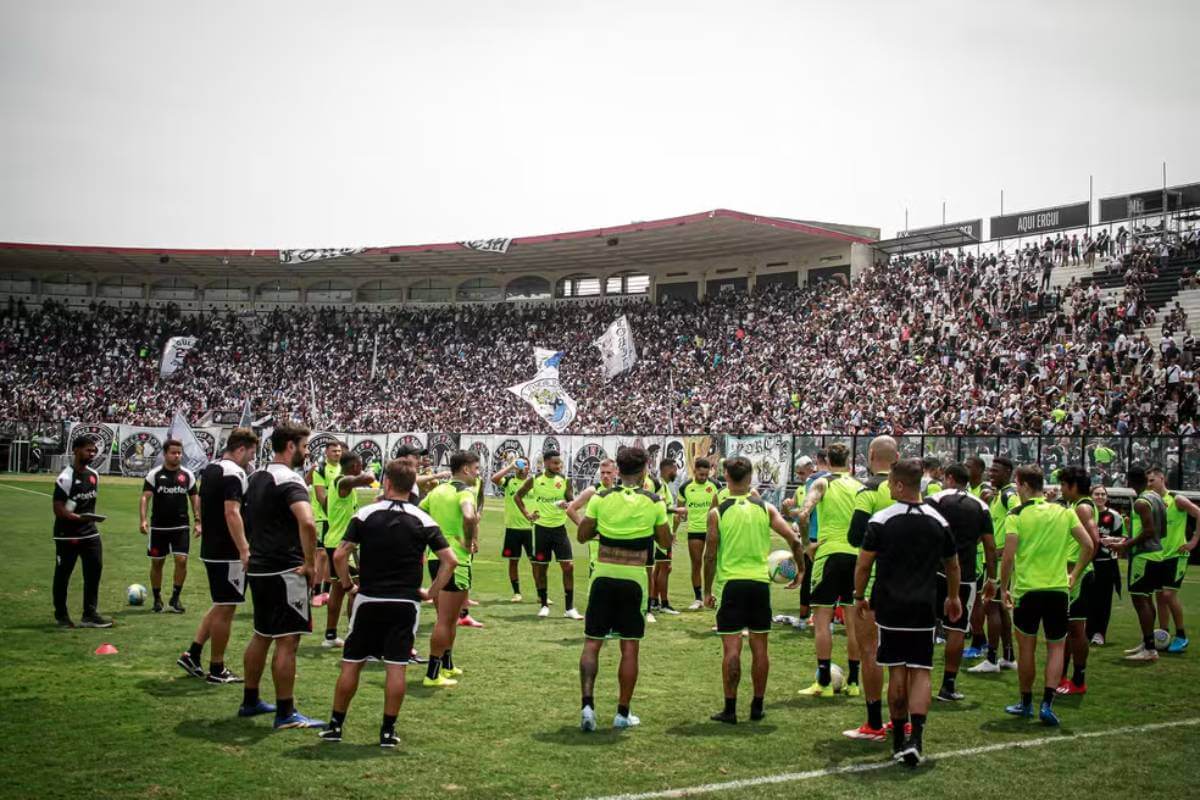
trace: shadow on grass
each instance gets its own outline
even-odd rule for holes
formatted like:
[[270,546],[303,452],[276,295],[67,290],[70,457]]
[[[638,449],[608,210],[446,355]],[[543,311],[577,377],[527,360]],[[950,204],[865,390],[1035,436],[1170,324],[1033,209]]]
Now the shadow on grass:
[[175,733],[183,737],[227,745],[252,745],[273,734],[270,719],[259,720],[236,717],[232,706],[229,716],[225,717],[180,722],[175,729]]
[[[221,688],[210,684],[203,680],[191,677],[182,676],[171,678],[149,678],[139,681],[136,685],[139,689],[152,696],[162,698],[175,698],[210,693],[216,698],[221,694]],[[229,709],[236,710],[237,698],[230,695]],[[222,700],[214,700],[219,704]]]
[[377,742],[370,744],[365,742],[353,744],[345,742],[335,744],[322,742],[316,738],[316,733],[311,733],[313,741],[309,744],[300,746],[282,753],[282,757],[303,761],[332,762],[351,762],[381,759],[407,755],[403,746],[393,749],[381,748]]
[[735,725],[721,723],[709,720],[678,724],[668,729],[666,733],[670,735],[688,737],[738,736],[742,737],[771,734],[777,730],[777,726],[763,722],[752,722],[747,719]]
[[984,706],[978,701],[970,701],[964,700],[949,702],[939,702],[935,700],[932,707],[939,712],[959,713],[968,712],[975,712]]
[[1043,725],[1037,718],[1025,718],[1006,715],[1004,718],[998,718],[987,720],[979,725],[979,729],[986,732],[1023,734],[1033,736],[1042,736],[1056,734],[1067,736],[1073,735],[1073,730],[1062,725],[1054,726]]
[[559,745],[590,747],[616,745],[622,738],[622,733],[610,728],[602,729],[589,733],[583,733],[577,725],[565,725],[556,730],[539,732],[530,735],[532,739],[541,742]]

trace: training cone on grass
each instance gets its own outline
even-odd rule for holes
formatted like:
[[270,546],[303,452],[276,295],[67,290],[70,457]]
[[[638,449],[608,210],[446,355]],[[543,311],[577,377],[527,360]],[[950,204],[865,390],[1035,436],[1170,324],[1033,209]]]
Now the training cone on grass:
[[113,645],[109,643],[103,643],[93,652],[97,655],[107,655],[118,654],[118,649]]

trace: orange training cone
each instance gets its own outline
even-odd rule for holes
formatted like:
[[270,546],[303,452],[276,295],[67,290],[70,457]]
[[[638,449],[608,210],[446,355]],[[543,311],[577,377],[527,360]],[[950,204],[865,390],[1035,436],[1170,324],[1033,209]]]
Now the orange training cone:
[[103,643],[94,651],[96,655],[108,655],[117,654],[118,652],[116,647],[109,643]]

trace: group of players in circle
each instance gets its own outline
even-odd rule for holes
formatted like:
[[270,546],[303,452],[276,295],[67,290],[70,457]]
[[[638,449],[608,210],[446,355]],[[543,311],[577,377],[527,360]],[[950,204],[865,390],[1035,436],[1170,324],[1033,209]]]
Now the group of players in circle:
[[[1167,491],[1162,469],[1133,466],[1126,475],[1135,493],[1129,532],[1081,467],[1059,469],[1052,503],[1041,468],[996,456],[987,469],[978,455],[943,469],[935,462],[900,458],[894,438],[881,435],[868,448],[869,476],[861,481],[849,475],[849,449],[839,443],[800,461],[801,485],[779,510],[757,495],[748,458],[725,458],[720,485],[703,458],[676,491],[677,464],[665,460],[654,477],[641,448],[626,448],[599,466],[599,481],[575,495],[558,453],[546,452],[538,475],[518,458],[490,478],[504,496],[505,535],[502,548],[516,602],[522,601],[517,564],[523,553],[531,560],[542,618],[549,616],[548,573],[551,559],[561,564],[566,618],[584,621],[580,726],[585,733],[597,729],[594,693],[600,650],[609,638],[620,642],[615,729],[640,723],[630,709],[637,680],[640,642],[655,612],[674,614],[667,592],[676,530],[685,526],[694,600],[688,610],[717,609],[715,631],[721,638],[724,705],[712,720],[736,725],[743,639],[751,649],[751,720],[762,720],[769,669],[768,636],[773,620],[768,562],[773,532],[792,548],[803,619],[811,610],[817,658],[817,680],[799,693],[816,699],[834,696],[832,622],[840,606],[848,637],[844,694],[865,699],[866,721],[846,737],[892,743],[893,759],[914,766],[921,761],[936,636],[945,635],[945,668],[937,700],[958,702],[957,672],[964,657],[984,657],[972,674],[1017,668],[1021,698],[1004,711],[1056,726],[1055,695],[1085,693],[1089,619],[1106,626],[1114,588],[1120,589],[1119,555],[1128,555],[1128,586],[1144,637],[1125,657],[1156,661],[1155,623],[1176,625],[1168,653],[1188,648],[1178,590],[1200,531],[1187,538],[1188,516],[1200,520],[1200,507]],[[166,607],[177,614],[189,547],[190,510],[213,600],[177,665],[212,684],[244,684],[239,717],[273,714],[275,728],[316,728],[324,741],[339,742],[364,663],[374,659],[386,667],[385,701],[379,744],[396,746],[395,724],[406,689],[405,668],[413,660],[421,603],[436,607],[424,686],[451,687],[465,672],[453,656],[457,627],[480,627],[468,606],[483,498],[479,459],[473,451],[454,452],[445,473],[419,475],[421,450],[406,447],[376,475],[334,441],[304,478],[309,430],[286,422],[271,432],[272,462],[246,476],[259,444],[252,429],[234,429],[221,456],[195,476],[181,465],[182,446],[166,442],[163,465],[147,474],[138,511],[150,558],[155,611],[161,611],[162,561],[175,557],[174,592]],[[96,606],[102,563],[93,440],[80,436],[54,490],[55,612],[59,625],[74,627],[67,611],[67,586],[76,561],[84,566],[84,627],[107,627]],[[329,722],[312,719],[297,710],[293,692],[299,636],[312,632],[313,594],[327,603],[326,647],[344,649]],[[254,598],[253,630],[239,677],[224,664],[231,626],[247,587]],[[570,518],[589,553],[589,599],[584,616],[574,608],[573,552],[565,522]],[[1046,643],[1043,694],[1035,711],[1034,693],[1038,631]],[[275,704],[262,700],[258,690],[271,648]],[[360,507],[357,490],[378,483],[382,491]],[[882,718],[883,667],[888,668],[888,722]],[[343,605],[350,620],[345,641],[336,634]],[[209,671],[201,666],[204,645],[210,648]],[[1104,644],[1101,629],[1089,643]]]

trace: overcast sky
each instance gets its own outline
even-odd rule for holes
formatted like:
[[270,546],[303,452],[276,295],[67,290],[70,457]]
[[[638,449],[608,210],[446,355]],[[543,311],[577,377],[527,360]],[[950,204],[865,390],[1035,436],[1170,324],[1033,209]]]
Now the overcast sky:
[[762,214],[880,226],[887,236],[902,227],[907,206],[912,227],[938,223],[946,200],[949,221],[997,214],[1001,188],[1008,212],[1086,199],[1091,174],[1097,196],[1158,187],[1164,160],[1171,183],[1200,181],[1200,1],[1050,2],[756,2],[617,2],[233,2],[0,1],[0,240],[113,245],[224,247],[374,246],[546,233],[651,219],[722,207]]

